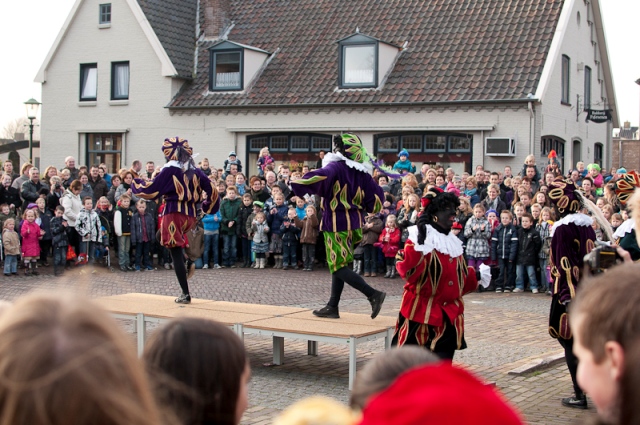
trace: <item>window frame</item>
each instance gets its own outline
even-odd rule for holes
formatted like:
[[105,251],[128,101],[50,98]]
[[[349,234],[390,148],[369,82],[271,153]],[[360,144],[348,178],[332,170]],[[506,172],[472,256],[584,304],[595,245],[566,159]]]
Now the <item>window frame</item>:
[[592,83],[591,85],[592,69],[588,66],[584,66],[584,93],[583,110],[590,109],[591,105],[591,99]]
[[[101,3],[103,4],[99,4],[99,23],[100,25],[104,25],[111,24],[112,10],[112,3]],[[106,15],[108,15],[108,20],[105,20]],[[103,10],[105,10],[108,6],[108,11]]]
[[[382,133],[374,135],[374,152],[383,154],[392,153],[399,153],[402,149],[406,149],[403,144],[403,138],[407,136],[420,136],[422,140],[421,146],[421,150],[407,150],[408,152],[422,154],[439,154],[450,153],[455,154],[462,153],[467,154],[473,152],[473,134],[460,133],[454,132],[399,132],[395,133]],[[426,139],[431,136],[436,137],[445,137],[444,149],[427,149]],[[469,150],[455,149],[451,149],[451,139],[454,137],[465,138],[469,140]],[[388,138],[398,138],[398,149],[390,149],[380,148],[380,139],[385,139]]]
[[[91,156],[108,155],[113,155],[117,158],[118,162],[114,167],[114,172],[118,171],[122,165],[123,157],[123,151],[125,138],[123,133],[85,133],[85,163],[90,164],[98,163]],[[93,149],[92,144],[98,136],[103,140],[112,139],[112,149]],[[118,145],[119,141],[119,149],[115,149]]]
[[[354,41],[350,41],[347,39],[339,42],[339,56],[338,84],[339,88],[344,89],[376,88],[378,87],[379,64],[379,43],[376,39]],[[345,60],[346,56],[345,54],[347,47],[354,47],[357,46],[371,46],[374,48],[373,77],[373,83],[345,83]]]
[[[240,91],[244,89],[244,49],[240,48],[222,48],[217,50],[215,46],[210,49],[209,78],[209,91],[215,92],[230,91]],[[229,53],[239,53],[239,66],[240,82],[239,86],[227,87],[215,87],[215,80],[216,55]]]
[[[130,84],[131,68],[130,61],[118,61],[116,62],[111,62],[111,100],[116,101],[129,100],[130,96]],[[124,65],[125,63],[127,66],[128,72],[127,91],[126,96],[116,96],[115,90],[116,86],[116,70],[118,66]]]
[[[98,82],[97,63],[86,63],[84,64],[80,64],[80,76],[79,81],[80,85],[79,96],[79,102],[86,102],[97,101],[98,86]],[[95,97],[83,97],[83,89],[85,81],[85,69],[95,69],[96,71],[95,79],[96,91]]]
[[559,137],[552,135],[548,135],[541,137],[541,152],[542,156],[547,157],[551,149],[556,151],[557,158],[560,163],[560,169],[564,171],[564,163],[565,155],[566,141]]
[[[332,142],[332,137],[330,134],[306,132],[279,132],[277,133],[266,133],[254,134],[246,137],[247,147],[249,153],[258,153],[265,146],[269,148],[270,152],[279,153],[291,152],[294,153],[316,153],[322,150],[329,151],[331,150]],[[292,148],[292,141],[293,137],[302,137],[308,137],[308,143],[309,147],[306,149]],[[272,139],[276,137],[287,137],[287,148],[274,148],[272,144]],[[255,139],[263,139],[266,138],[266,144],[262,143],[259,148],[257,147],[252,147],[252,141]],[[326,139],[329,144],[328,146],[315,146],[315,144],[321,140],[318,139]]]
[[569,56],[562,54],[561,79],[561,103],[565,105],[570,105],[570,69],[571,61]]

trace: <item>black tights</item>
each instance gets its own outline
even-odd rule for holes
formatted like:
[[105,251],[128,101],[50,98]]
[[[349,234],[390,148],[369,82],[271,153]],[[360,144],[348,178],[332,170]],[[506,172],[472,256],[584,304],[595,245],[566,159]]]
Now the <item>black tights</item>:
[[368,298],[369,298],[375,294],[375,290],[365,282],[362,277],[347,267],[343,267],[332,274],[332,282],[330,299],[328,305],[332,307],[338,307],[338,306],[345,282],[357,290],[361,292]]
[[565,358],[571,377],[576,397],[581,398],[583,395],[583,391],[579,386],[576,378],[577,374],[578,360],[574,354],[572,349],[573,345],[573,338],[568,340],[560,338],[556,338],[565,351]]
[[187,279],[187,272],[183,250],[181,247],[169,248],[172,259],[175,273],[183,293],[185,295],[189,294],[189,291]]

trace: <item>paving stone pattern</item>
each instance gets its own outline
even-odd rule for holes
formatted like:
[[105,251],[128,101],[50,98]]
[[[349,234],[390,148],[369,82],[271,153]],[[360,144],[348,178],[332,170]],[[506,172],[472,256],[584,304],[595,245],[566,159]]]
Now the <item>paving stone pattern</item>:
[[[547,318],[550,298],[545,295],[476,293],[466,296],[466,337],[468,349],[456,353],[455,362],[472,371],[488,382],[494,382],[509,400],[519,408],[529,424],[581,424],[596,413],[591,403],[588,411],[562,408],[559,399],[571,395],[571,382],[564,363],[544,370],[518,376],[508,375],[509,371],[538,359],[559,353],[561,346],[547,334]],[[241,422],[248,425],[270,424],[274,416],[298,399],[320,393],[348,403],[348,350],[346,346],[319,344],[317,357],[307,355],[306,341],[285,340],[285,365],[272,366],[272,341],[268,338],[247,334],[245,344],[250,358],[253,374],[250,391],[250,405]],[[325,268],[313,272],[245,269],[236,269],[198,270],[190,283],[194,297],[228,301],[315,308],[325,303],[329,293],[329,274]],[[50,268],[42,268],[38,277],[0,278],[0,299],[12,300],[33,290],[68,290],[94,297],[136,292],[177,296],[179,289],[173,271],[158,270],[153,272],[111,273],[103,268],[91,269],[86,267],[68,272],[62,277],[53,277]],[[389,293],[380,315],[397,316],[402,292],[402,281],[378,277],[366,279],[375,287]],[[340,305],[341,311],[370,314],[370,305],[359,292],[347,287]],[[358,369],[376,354],[384,350],[383,340],[359,344],[357,364]],[[133,325],[122,320],[125,331],[134,333]]]

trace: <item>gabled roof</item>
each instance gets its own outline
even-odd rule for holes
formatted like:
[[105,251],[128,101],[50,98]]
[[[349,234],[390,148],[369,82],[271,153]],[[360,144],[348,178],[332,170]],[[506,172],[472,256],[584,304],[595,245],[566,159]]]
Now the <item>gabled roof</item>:
[[193,65],[195,49],[196,34],[197,0],[137,0],[137,1],[180,77],[189,78],[193,76]]
[[251,46],[246,45],[229,40],[220,40],[209,47],[209,49],[216,48],[226,49],[229,48],[240,48],[254,51],[262,53],[269,55],[270,53],[262,49]]
[[619,134],[618,138],[623,139],[634,140],[636,139],[635,135],[639,128],[638,127],[634,127],[624,128],[624,127],[619,129]]
[[[170,108],[196,108],[242,106],[295,105],[390,104],[500,100],[505,101],[527,99],[527,95],[536,91],[563,4],[565,0],[408,0],[398,1],[368,0],[298,0],[292,1],[230,0],[232,28],[227,39],[276,53],[257,80],[243,93],[208,93],[208,48],[211,44],[204,43],[199,49],[197,76],[192,82],[186,84],[170,104]],[[355,27],[362,33],[399,46],[407,45],[381,90],[337,90],[338,52],[336,41],[353,34]]]

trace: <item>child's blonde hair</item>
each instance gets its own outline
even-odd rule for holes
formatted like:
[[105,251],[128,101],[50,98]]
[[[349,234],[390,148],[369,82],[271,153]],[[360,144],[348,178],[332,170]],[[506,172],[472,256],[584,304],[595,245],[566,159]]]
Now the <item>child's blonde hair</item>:
[[554,219],[553,210],[549,207],[543,207],[541,211],[539,219],[539,223],[541,223],[545,220],[542,219],[542,217],[545,212],[548,213],[549,213],[549,219],[552,220]]
[[473,208],[473,210],[479,209],[482,210],[483,213],[487,211],[486,210],[484,206],[480,203],[477,203]]
[[25,221],[27,219],[27,215],[30,211],[31,212],[33,213],[35,218],[38,218],[38,214],[37,214],[36,210],[32,209],[27,209],[23,212],[22,217]]
[[264,221],[265,219],[266,221],[266,214],[262,211],[261,211],[255,214],[255,216],[256,220],[258,217],[262,217]]
[[403,205],[406,213],[410,212],[411,208],[409,205],[409,200],[415,198],[416,202],[414,209],[419,211],[420,206],[421,206],[420,202],[420,198],[414,193],[412,193],[407,196],[407,200],[405,204]]
[[525,157],[524,163],[527,164],[527,162],[532,161],[535,165],[535,156],[532,154],[530,154]]
[[397,217],[395,216],[397,215],[391,214],[387,216],[386,221],[388,224],[391,220],[391,222],[396,223],[397,221]]
[[5,220],[3,225],[3,229],[7,229],[8,227],[8,223],[13,223],[15,226],[15,220],[13,218],[9,218]]
[[610,221],[613,221],[615,219],[621,222],[623,221],[622,215],[619,213],[615,213],[611,215]]

